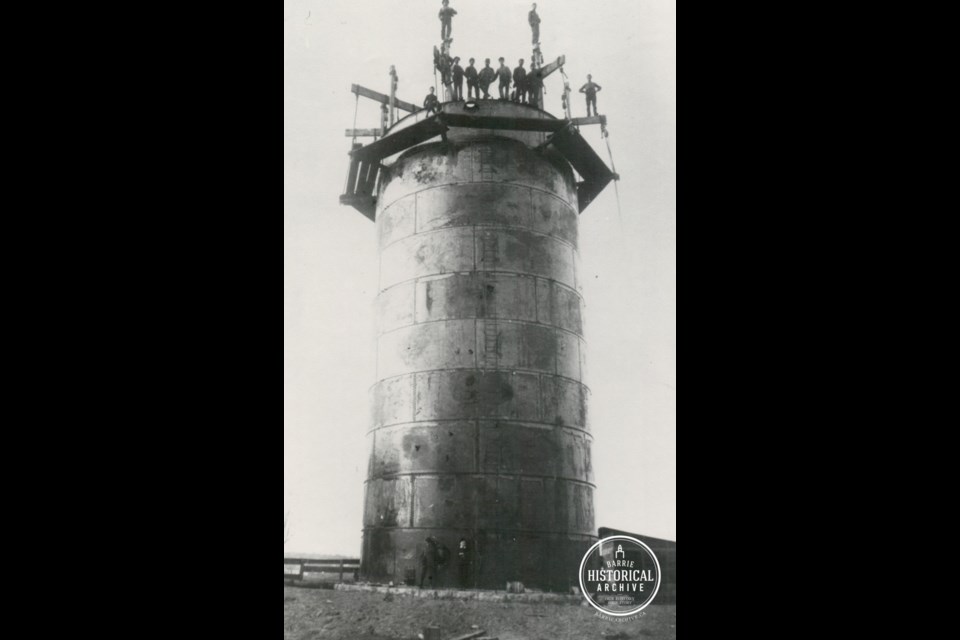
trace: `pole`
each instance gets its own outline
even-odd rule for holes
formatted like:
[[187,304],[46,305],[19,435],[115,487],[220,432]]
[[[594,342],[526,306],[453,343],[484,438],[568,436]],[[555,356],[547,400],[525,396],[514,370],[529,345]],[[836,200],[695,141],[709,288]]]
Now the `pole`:
[[392,127],[396,120],[396,106],[395,102],[396,98],[396,93],[398,78],[395,68],[392,64],[390,70],[391,81],[390,84],[390,94],[389,125]]

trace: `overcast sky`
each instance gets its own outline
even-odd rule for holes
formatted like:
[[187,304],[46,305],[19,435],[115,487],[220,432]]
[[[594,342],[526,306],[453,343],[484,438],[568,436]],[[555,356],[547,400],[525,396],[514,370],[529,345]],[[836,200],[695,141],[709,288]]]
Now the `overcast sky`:
[[[397,65],[400,98],[420,104],[433,83],[432,50],[439,42],[438,0],[284,0],[284,509],[290,513],[291,537],[284,550],[360,556],[363,490],[369,449],[369,390],[375,375],[373,303],[377,285],[376,226],[354,209],[337,204],[346,179],[350,142],[343,130],[353,127],[356,100],[349,87],[354,83],[388,93],[390,65]],[[676,41],[675,0],[538,1],[544,61],[566,55],[565,71],[575,92],[591,73],[602,89],[598,96],[599,111],[608,117],[622,215],[612,183],[583,213],[580,223],[589,385],[593,393],[589,407],[596,485],[596,524],[676,540]],[[529,2],[510,0],[450,0],[455,10],[452,53],[464,60],[505,57],[511,67],[530,58]],[[560,72],[546,79],[545,109],[562,118]],[[379,125],[379,104],[360,99],[356,127],[373,129]],[[610,159],[597,125],[581,131],[607,163]],[[586,116],[583,95],[574,93],[573,116]]]

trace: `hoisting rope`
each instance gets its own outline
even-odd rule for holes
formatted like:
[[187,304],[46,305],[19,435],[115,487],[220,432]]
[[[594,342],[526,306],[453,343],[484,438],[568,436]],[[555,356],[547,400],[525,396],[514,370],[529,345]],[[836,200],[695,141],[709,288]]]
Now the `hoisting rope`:
[[[563,93],[562,104],[565,113],[565,117],[569,119],[571,116],[571,107],[569,103],[569,98],[570,98],[568,89],[569,85],[569,79],[564,70],[562,65],[559,70],[564,80],[564,89]],[[579,132],[579,127],[576,128]]]
[[353,136],[352,143],[356,144],[357,137],[356,133],[357,119],[359,100],[359,94],[355,94],[355,111],[353,123]]
[[621,205],[620,202],[618,186],[619,176],[617,174],[613,157],[612,151],[609,140],[609,132],[607,129],[605,124],[601,123],[601,128],[602,136],[605,140],[610,160],[611,170],[615,174],[614,183],[618,214],[618,221],[621,233],[623,232]]
[[[356,132],[357,117],[359,101],[359,94],[355,94],[355,111],[353,125],[353,134],[351,152],[351,154],[356,144],[357,138]],[[350,168],[352,165],[352,159],[351,162],[348,166],[348,171],[345,177],[343,192],[345,194],[352,194],[354,185],[349,184],[350,172]]]

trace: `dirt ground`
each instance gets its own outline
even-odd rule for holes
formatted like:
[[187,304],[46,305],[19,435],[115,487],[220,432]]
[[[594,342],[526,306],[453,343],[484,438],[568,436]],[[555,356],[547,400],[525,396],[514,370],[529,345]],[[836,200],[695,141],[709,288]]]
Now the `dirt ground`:
[[345,592],[284,586],[284,640],[415,640],[425,626],[432,624],[440,627],[442,640],[446,640],[471,631],[471,625],[476,625],[490,636],[505,640],[666,639],[676,639],[676,605],[653,605],[644,609],[642,617],[626,621],[603,620],[593,607],[539,603],[531,604],[422,599],[372,593]]

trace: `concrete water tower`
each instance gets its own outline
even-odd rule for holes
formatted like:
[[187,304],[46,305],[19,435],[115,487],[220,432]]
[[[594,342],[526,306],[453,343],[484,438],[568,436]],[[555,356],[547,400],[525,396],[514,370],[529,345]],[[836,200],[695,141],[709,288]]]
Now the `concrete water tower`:
[[[347,189],[340,202],[352,205],[376,223],[380,255],[376,373],[369,430],[371,449],[365,492],[361,579],[402,584],[416,573],[425,538],[432,536],[451,550],[451,561],[438,572],[434,587],[457,586],[457,541],[468,538],[471,552],[469,584],[473,587],[502,589],[508,580],[548,590],[565,590],[576,583],[580,558],[596,538],[593,504],[592,436],[587,415],[586,355],[578,246],[578,216],[615,176],[579,133],[577,125],[605,124],[605,118],[558,119],[535,106],[496,100],[442,102],[439,114],[429,114],[401,100],[354,85],[354,93],[411,112],[393,125],[370,131],[378,139],[352,150]],[[563,66],[563,57],[539,70],[543,77]]]

